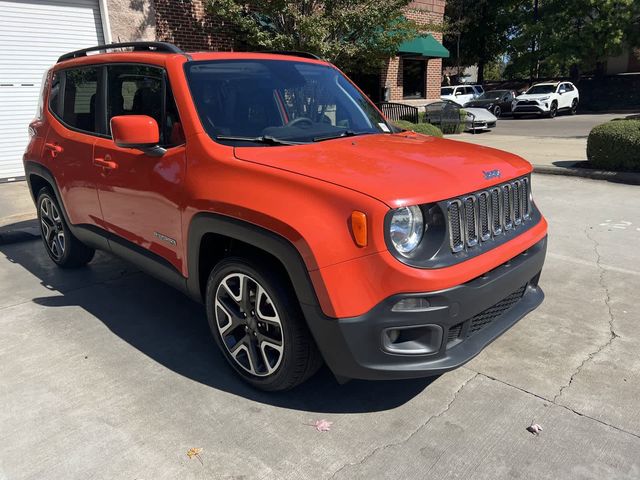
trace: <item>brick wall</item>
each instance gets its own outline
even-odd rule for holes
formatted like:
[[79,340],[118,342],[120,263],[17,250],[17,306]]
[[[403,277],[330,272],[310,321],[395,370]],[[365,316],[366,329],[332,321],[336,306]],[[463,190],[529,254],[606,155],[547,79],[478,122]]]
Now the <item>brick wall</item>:
[[218,50],[223,51],[233,50],[234,46],[233,37],[234,33],[231,27],[223,23],[220,19],[207,15],[203,0],[155,0],[156,34],[158,40],[171,42],[186,51]]
[[[425,27],[423,33],[431,33],[438,41],[442,42],[442,33],[433,31],[431,26],[442,24],[445,6],[445,0],[414,0],[405,11],[405,17]],[[402,57],[395,57],[390,60],[381,73],[381,87],[389,89],[391,102],[403,101]],[[425,86],[426,98],[433,100],[438,99],[440,95],[442,68],[442,60],[438,58],[431,58],[424,61],[425,75]],[[416,103],[415,100],[407,100],[406,103]]]

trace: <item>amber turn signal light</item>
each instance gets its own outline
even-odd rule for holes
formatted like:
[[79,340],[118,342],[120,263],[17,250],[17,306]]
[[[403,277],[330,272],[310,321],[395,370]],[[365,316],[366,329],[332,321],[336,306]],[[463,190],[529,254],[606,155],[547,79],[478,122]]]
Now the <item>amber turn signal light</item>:
[[351,224],[352,230],[354,237],[355,242],[359,247],[363,247],[367,246],[367,218],[365,213],[358,211],[353,211],[351,215]]

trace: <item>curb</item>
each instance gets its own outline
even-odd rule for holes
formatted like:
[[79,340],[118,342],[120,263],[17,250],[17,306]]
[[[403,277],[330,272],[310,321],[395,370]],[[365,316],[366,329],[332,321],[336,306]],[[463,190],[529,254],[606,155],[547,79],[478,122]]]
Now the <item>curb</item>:
[[570,176],[574,177],[587,178],[597,180],[604,180],[612,182],[633,185],[640,185],[640,173],[630,172],[621,172],[569,167],[560,167],[545,165],[533,165],[533,171],[536,173],[554,175]]

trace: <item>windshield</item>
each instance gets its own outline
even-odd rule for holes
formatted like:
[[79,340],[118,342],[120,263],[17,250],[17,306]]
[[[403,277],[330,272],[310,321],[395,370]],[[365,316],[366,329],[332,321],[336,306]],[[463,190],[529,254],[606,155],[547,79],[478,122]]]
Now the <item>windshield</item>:
[[274,145],[287,144],[279,141],[302,143],[325,140],[343,136],[376,133],[389,133],[392,129],[371,103],[336,69],[330,66],[291,61],[249,59],[191,62],[185,65],[188,82],[198,113],[204,128],[213,139],[224,143],[247,146],[249,142]]
[[449,87],[444,87],[446,88],[441,88],[441,96],[449,95],[453,95],[453,88]]
[[554,93],[557,86],[553,85],[536,85],[527,90],[526,94],[545,94]]
[[491,91],[483,93],[478,99],[483,100],[496,100],[501,98],[506,94],[509,92],[505,90],[494,90],[496,91]]

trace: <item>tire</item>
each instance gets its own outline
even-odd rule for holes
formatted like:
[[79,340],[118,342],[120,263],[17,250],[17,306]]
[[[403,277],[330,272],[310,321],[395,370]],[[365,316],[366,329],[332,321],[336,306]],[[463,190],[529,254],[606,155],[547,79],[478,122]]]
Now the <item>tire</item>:
[[570,114],[572,115],[576,115],[577,113],[578,104],[579,102],[577,98],[573,100],[572,103],[570,110]]
[[496,118],[500,118],[502,113],[501,108],[498,106],[496,106],[493,113]]
[[552,101],[551,107],[547,115],[548,118],[555,118],[557,114],[558,108],[557,102],[555,100],[553,103]]
[[85,245],[72,234],[62,214],[62,210],[56,198],[48,187],[44,187],[37,193],[37,213],[42,237],[45,248],[52,261],[61,268],[76,268],[84,266],[91,261],[95,254],[95,250]]
[[242,379],[256,388],[266,391],[279,391],[291,389],[315,374],[322,364],[322,358],[309,331],[291,285],[285,275],[277,273],[278,269],[262,261],[239,257],[230,257],[221,261],[210,273],[206,293],[206,308],[209,325],[216,342],[229,363]]

